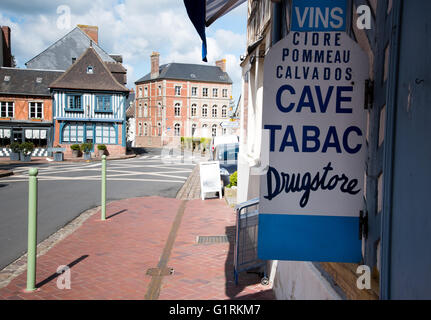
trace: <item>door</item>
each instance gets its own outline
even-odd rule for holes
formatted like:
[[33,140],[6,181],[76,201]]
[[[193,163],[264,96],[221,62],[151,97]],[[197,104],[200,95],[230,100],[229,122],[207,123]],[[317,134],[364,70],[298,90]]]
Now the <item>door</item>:
[[24,142],[23,139],[23,133],[22,129],[13,129],[13,131],[12,142],[16,142],[20,143]]
[[431,171],[431,145],[429,141],[431,134],[431,39],[429,31],[431,27],[431,1],[411,0],[393,2],[401,16],[397,51],[398,57],[393,64],[392,86],[388,96],[393,100],[387,119],[387,134],[393,137],[385,158],[385,175],[390,178],[385,180],[384,203],[382,262],[382,286],[381,298],[386,299],[431,299],[431,256],[430,252],[431,234],[431,216],[429,210]]

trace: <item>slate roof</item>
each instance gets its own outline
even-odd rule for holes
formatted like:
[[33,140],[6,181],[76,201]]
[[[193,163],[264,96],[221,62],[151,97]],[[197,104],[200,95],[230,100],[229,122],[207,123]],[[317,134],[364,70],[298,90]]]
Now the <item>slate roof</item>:
[[204,65],[196,64],[174,63],[168,63],[170,64],[161,65],[159,68],[159,75],[157,78],[151,79],[151,74],[149,73],[140,79],[135,82],[135,84],[139,84],[144,82],[157,80],[168,79],[180,80],[209,82],[220,83],[232,84],[232,80],[227,73],[222,71],[219,67],[215,66]]
[[[106,65],[99,56],[93,47],[89,47],[75,63],[59,78],[50,85],[51,90],[57,88],[66,89],[89,90],[106,91],[111,91],[130,92],[127,88],[118,82],[112,74]],[[87,69],[90,65],[94,69],[92,74],[87,73]]]
[[[72,58],[78,59],[86,50],[90,45],[91,40],[83,30],[76,26],[73,30],[64,36],[45,50],[30,60],[25,64],[28,68],[35,69],[58,70],[67,70],[72,64]],[[92,45],[101,58],[105,62],[116,62],[111,56],[102,49],[93,41]]]
[[[61,76],[65,71],[38,70],[11,68],[0,68],[0,95],[18,95],[41,96],[47,97],[51,96],[49,88],[50,84]],[[9,81],[5,81],[5,77],[9,77]]]

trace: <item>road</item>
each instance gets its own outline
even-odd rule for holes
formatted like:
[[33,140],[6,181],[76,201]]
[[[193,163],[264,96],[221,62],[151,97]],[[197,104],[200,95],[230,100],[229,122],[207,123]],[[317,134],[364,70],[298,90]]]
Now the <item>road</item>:
[[[38,243],[50,236],[85,211],[100,205],[100,184],[101,162],[84,163],[52,163],[39,165],[38,186]],[[198,158],[192,158],[189,154],[182,158],[178,155],[162,156],[160,150],[153,149],[144,154],[132,159],[107,161],[107,197],[108,201],[147,196],[175,197],[181,187],[187,179],[196,163],[204,159]],[[21,256],[27,250],[28,180],[28,167],[15,167],[13,176],[0,179],[0,270]]]

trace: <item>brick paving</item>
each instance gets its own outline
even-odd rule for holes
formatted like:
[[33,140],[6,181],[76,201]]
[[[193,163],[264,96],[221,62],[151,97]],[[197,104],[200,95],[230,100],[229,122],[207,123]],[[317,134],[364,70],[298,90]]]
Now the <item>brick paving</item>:
[[[37,291],[33,293],[24,293],[26,282],[26,272],[22,273],[0,290],[0,299],[28,299],[32,300],[45,299],[53,300],[62,299],[82,300],[103,299],[127,299],[134,300],[145,299],[153,276],[147,274],[147,270],[158,266],[173,224],[182,200],[157,197],[149,197],[123,200],[110,203],[107,208],[107,222],[100,222],[100,210],[92,215],[74,232],[59,242],[38,258],[37,265]],[[159,299],[197,300],[202,299],[273,299],[274,295],[270,287],[261,285],[259,276],[252,274],[241,274],[239,286],[235,286],[233,280],[233,238],[227,243],[201,245],[196,242],[196,236],[230,235],[234,232],[235,216],[224,200],[190,200],[186,202],[184,212],[170,256],[165,266],[174,269],[174,274],[162,276]],[[57,288],[57,268],[61,265],[69,265],[71,273],[71,290],[61,290]]]

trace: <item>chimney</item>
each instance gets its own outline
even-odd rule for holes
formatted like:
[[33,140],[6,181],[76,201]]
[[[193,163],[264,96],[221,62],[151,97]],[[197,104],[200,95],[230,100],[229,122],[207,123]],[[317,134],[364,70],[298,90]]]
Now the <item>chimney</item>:
[[157,52],[155,52],[153,51],[150,57],[151,57],[151,79],[157,78],[159,75],[159,58],[160,54]]
[[3,53],[2,51],[3,61],[3,66],[6,67],[12,67],[12,63],[11,44],[11,29],[7,26],[2,26],[1,29],[1,37],[2,45]]
[[81,25],[77,25],[89,38],[97,44],[98,44],[98,28],[97,26]]
[[216,66],[220,68],[223,72],[226,72],[226,59],[222,59],[217,61],[216,62]]

